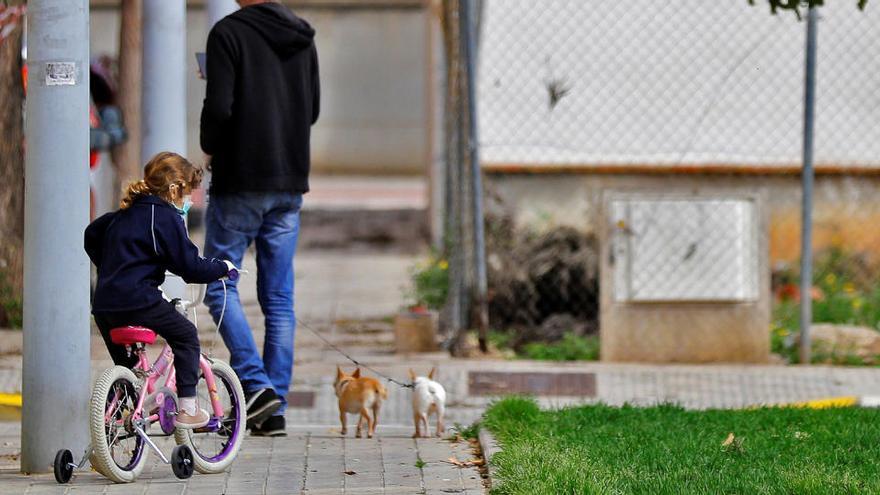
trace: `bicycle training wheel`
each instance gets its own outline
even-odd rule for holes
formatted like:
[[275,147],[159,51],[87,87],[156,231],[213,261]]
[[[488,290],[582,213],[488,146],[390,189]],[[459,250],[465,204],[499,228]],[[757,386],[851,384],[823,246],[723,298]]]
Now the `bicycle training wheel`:
[[[220,473],[232,464],[239,450],[245,433],[246,416],[244,393],[237,376],[228,364],[215,359],[211,366],[217,389],[217,396],[224,412],[217,431],[213,431],[208,427],[194,430],[180,429],[175,430],[175,438],[178,444],[189,446],[193,453],[193,463],[196,470],[204,474]],[[209,391],[204,376],[200,376],[197,386],[197,394],[199,398],[199,406],[209,412],[213,419],[213,411]]]
[[91,463],[96,470],[114,482],[125,483],[135,481],[145,466],[149,450],[142,438],[137,435],[131,422],[131,417],[137,406],[138,398],[137,379],[130,369],[120,366],[115,366],[103,372],[96,382],[91,398],[90,409],[90,431],[93,449],[91,456]]

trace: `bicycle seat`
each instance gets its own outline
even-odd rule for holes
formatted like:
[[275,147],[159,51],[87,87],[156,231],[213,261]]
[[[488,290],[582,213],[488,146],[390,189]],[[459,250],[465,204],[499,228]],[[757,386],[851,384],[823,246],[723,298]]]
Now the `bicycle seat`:
[[157,336],[155,332],[147,328],[136,326],[127,326],[125,327],[115,328],[110,331],[110,338],[113,343],[120,345],[130,345],[138,343],[149,344],[153,344]]

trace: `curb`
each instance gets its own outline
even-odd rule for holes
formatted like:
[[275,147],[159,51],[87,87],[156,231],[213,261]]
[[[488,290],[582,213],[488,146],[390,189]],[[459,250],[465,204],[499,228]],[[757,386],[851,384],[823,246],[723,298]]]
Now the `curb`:
[[0,406],[14,407],[21,408],[22,406],[22,398],[20,394],[16,394],[4,393],[0,392]]
[[784,407],[807,408],[814,409],[839,408],[842,407],[862,407],[875,408],[880,407],[880,396],[839,396],[808,401],[796,402],[781,405]]
[[487,428],[479,428],[478,439],[488,473],[488,488],[491,489],[495,484],[494,479],[497,479],[497,467],[491,460],[494,455],[501,450],[501,449],[494,436]]

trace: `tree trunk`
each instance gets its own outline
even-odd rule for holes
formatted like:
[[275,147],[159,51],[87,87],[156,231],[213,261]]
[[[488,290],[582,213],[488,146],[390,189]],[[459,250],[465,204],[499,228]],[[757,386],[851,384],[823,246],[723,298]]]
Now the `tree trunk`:
[[24,93],[21,68],[21,47],[24,17],[17,13],[22,2],[9,2],[7,7],[0,6],[0,13],[12,9],[16,10],[1,23],[9,32],[0,27],[0,108],[5,109],[0,114],[0,328],[20,319],[23,278],[24,196],[24,144],[23,111]]
[[112,158],[116,168],[116,177],[114,199],[117,203],[122,191],[122,187],[130,181],[141,178],[141,131],[142,45],[142,0],[121,0],[121,14],[118,65],[118,91],[117,100],[121,109],[128,136],[127,141],[113,148]]

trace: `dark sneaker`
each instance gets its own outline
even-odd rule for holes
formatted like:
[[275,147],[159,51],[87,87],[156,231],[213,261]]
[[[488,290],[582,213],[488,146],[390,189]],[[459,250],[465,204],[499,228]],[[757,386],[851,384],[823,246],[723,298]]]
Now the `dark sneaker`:
[[256,427],[251,430],[251,434],[254,436],[278,437],[287,436],[286,429],[286,422],[284,416],[271,416]]
[[281,405],[281,401],[277,394],[271,388],[266,388],[258,391],[246,397],[247,422],[246,427],[251,430],[257,425],[268,419]]

